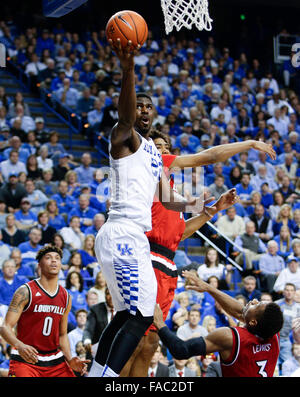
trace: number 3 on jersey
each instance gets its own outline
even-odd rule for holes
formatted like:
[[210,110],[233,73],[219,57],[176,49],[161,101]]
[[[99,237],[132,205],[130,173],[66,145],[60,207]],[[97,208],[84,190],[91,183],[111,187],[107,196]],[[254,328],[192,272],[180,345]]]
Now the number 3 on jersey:
[[267,362],[267,360],[264,360],[260,361],[256,361],[257,366],[260,368],[258,372],[262,377],[268,377],[267,372],[266,373],[265,369]]
[[53,319],[53,318],[48,316],[46,317],[45,317],[42,333],[45,336],[49,336],[51,334]]

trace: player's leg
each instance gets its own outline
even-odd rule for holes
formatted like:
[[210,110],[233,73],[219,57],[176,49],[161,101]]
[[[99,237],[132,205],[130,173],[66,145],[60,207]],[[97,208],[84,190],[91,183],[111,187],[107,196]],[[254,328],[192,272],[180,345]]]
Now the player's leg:
[[[154,325],[152,324],[146,333],[144,343],[142,347],[139,352],[135,354],[135,358],[131,365],[131,369],[129,373],[129,377],[147,377],[148,369],[153,355],[157,349],[159,342],[159,338]],[[157,282],[157,296],[156,301],[160,306],[162,310],[164,319],[166,319],[175,295],[175,291],[177,284],[177,276],[171,276],[156,268],[154,270]]]
[[150,365],[151,360],[159,344],[159,337],[156,331],[151,331],[144,336],[144,342],[141,351],[137,355],[132,365],[130,370],[129,377],[147,377],[148,373],[148,369]]
[[131,372],[131,369],[136,359],[140,352],[143,348],[145,341],[145,336],[143,336],[134,352],[123,368],[120,374],[120,377],[129,377]]
[[101,376],[109,355],[110,348],[113,342],[116,335],[125,323],[129,318],[129,314],[127,310],[116,313],[112,320],[103,331],[99,341],[97,351],[88,375],[90,377],[99,377]]
[[114,339],[110,349],[108,358],[105,365],[102,376],[107,377],[111,377],[118,376],[125,365],[135,350],[143,336],[146,331],[153,322],[153,316],[143,316],[138,309],[135,315],[130,314],[130,317],[116,335]]
[[[153,321],[153,315],[155,303],[157,285],[150,258],[150,250],[148,241],[144,233],[131,225],[116,224],[107,226],[110,228],[104,236],[96,239],[95,249],[98,260],[102,263],[103,272],[112,296],[114,306],[118,309],[122,308],[127,310],[129,314],[129,318],[119,329],[115,335],[113,341],[108,344],[109,354],[106,361],[102,376],[118,376],[137,346],[142,337]],[[104,353],[95,357],[99,365],[103,365]],[[103,342],[99,342],[100,347]]]

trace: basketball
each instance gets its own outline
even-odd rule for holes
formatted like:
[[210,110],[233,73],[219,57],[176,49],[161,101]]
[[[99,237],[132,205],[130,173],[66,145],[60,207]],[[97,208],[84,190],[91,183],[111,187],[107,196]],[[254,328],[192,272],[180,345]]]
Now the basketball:
[[106,36],[108,40],[110,39],[114,42],[119,38],[121,42],[121,45],[123,48],[127,46],[129,39],[135,48],[138,44],[142,46],[146,40],[148,35],[148,27],[146,22],[142,16],[135,12],[128,10],[118,12],[111,17],[108,22],[106,26]]

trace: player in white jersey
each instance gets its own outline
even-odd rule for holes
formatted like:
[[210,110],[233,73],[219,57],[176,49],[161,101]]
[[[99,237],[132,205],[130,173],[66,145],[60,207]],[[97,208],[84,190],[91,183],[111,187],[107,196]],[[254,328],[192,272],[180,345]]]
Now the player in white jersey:
[[136,53],[129,41],[126,49],[121,48],[120,42],[116,45],[110,43],[118,57],[123,71],[121,89],[118,108],[119,120],[112,130],[110,141],[111,186],[112,194],[108,220],[99,231],[95,243],[95,252],[102,269],[117,312],[102,334],[94,361],[89,373],[89,377],[102,376],[118,376],[147,329],[152,324],[157,292],[157,283],[150,257],[150,248],[145,232],[151,229],[151,209],[154,196],[158,194],[162,203],[166,208],[181,212],[185,212],[188,205],[195,205],[197,200],[193,199],[189,202],[173,191],[162,169],[161,156],[149,136],[154,114],[154,109],[151,97],[143,93],[136,94],[135,87],[134,57]]

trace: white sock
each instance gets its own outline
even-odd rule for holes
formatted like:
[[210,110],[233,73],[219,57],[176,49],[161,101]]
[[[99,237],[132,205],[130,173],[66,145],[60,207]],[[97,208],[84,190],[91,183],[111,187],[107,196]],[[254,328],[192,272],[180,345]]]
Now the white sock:
[[102,375],[102,377],[119,377],[119,374],[117,374],[110,368],[106,365],[105,365]]
[[101,377],[104,367],[101,365],[94,359],[94,360],[90,369],[89,374],[88,372],[88,377]]

